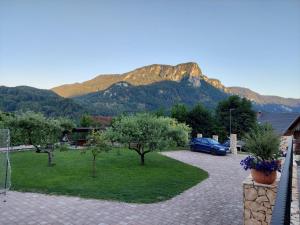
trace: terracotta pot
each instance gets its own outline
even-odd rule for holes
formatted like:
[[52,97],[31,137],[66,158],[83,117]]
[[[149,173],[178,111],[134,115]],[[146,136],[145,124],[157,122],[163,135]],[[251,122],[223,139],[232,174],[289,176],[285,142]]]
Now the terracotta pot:
[[272,173],[267,174],[262,171],[259,171],[255,169],[251,169],[251,174],[255,182],[263,184],[271,184],[275,181],[277,177],[277,172],[275,171],[270,172]]
[[277,165],[280,166],[281,166],[282,162],[282,160],[280,159],[277,160]]

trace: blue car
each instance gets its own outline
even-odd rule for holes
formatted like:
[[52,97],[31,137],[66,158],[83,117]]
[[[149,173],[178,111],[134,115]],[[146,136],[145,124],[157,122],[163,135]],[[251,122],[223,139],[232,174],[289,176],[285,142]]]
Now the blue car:
[[226,155],[227,151],[229,151],[229,148],[221,144],[215,140],[210,138],[193,138],[190,142],[190,147],[191,151],[198,151],[205,152],[217,155]]

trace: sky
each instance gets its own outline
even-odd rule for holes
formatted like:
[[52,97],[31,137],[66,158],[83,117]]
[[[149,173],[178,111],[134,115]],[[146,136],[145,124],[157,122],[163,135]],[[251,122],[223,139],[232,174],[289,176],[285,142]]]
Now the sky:
[[249,88],[261,94],[300,98],[300,0],[250,0],[150,0],[58,0],[0,0],[0,85],[10,86],[25,85],[46,89],[66,83],[80,82],[91,79],[99,74],[124,73],[139,67],[155,63],[174,65],[190,61],[198,63],[203,73],[209,77],[219,79],[226,86],[240,86]]

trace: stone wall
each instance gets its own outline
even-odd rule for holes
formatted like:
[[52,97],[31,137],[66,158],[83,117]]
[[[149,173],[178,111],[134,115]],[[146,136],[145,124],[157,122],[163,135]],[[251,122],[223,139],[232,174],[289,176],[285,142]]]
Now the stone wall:
[[278,179],[271,185],[267,185],[261,184],[254,182],[251,175],[243,182],[243,187],[244,209],[244,225],[268,225],[270,222],[272,214],[272,210],[274,205],[277,191],[277,187]]
[[[257,183],[253,181],[253,180],[250,174],[243,183],[243,188],[244,210],[244,225],[269,225],[271,220],[273,207],[274,207],[277,190],[277,186],[280,179],[280,173],[277,173],[277,178],[275,182],[271,185],[266,185]],[[295,160],[293,166],[292,189],[291,216],[290,225],[300,225],[299,196],[297,178],[297,165]]]

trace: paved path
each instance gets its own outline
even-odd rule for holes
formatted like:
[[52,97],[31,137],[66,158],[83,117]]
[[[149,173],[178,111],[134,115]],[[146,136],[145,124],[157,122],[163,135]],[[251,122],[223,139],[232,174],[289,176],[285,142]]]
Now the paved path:
[[186,151],[177,151],[162,153],[168,156],[193,165],[203,168],[209,172],[209,178],[197,185],[189,189],[180,195],[164,202],[151,204],[133,204],[96,200],[81,199],[76,197],[53,196],[31,193],[9,192],[6,203],[0,202],[0,225],[13,225],[18,224],[23,225],[28,224],[74,225],[103,224],[120,225],[162,225],[166,224],[175,225],[179,224],[186,225],[226,225],[243,224],[242,219],[242,188],[241,183],[248,173],[243,171],[239,165],[239,162],[243,156],[235,156],[231,155],[224,157]]

